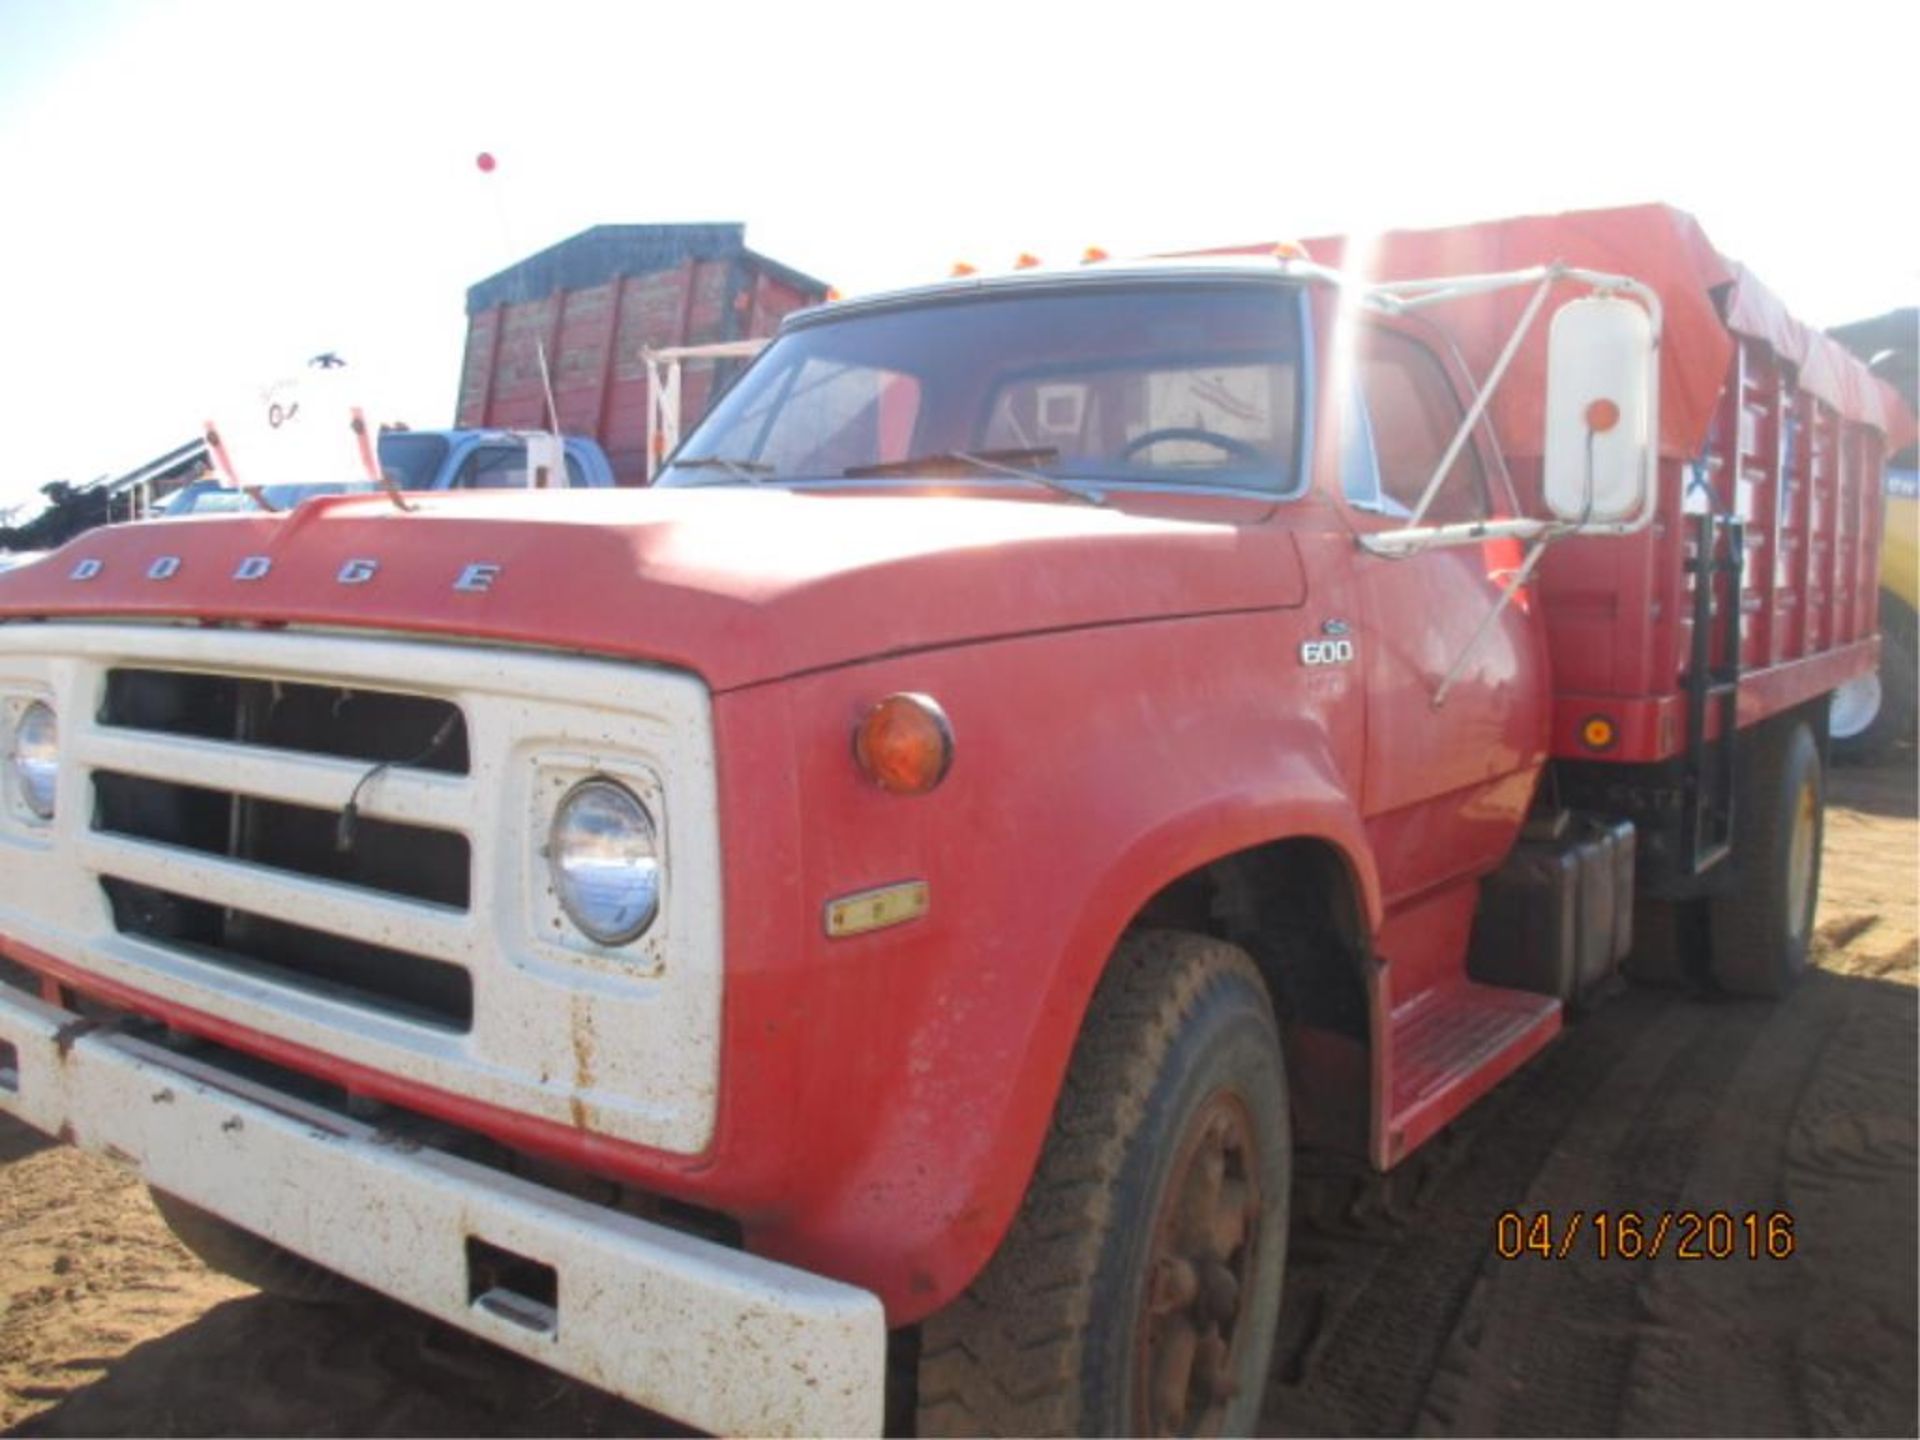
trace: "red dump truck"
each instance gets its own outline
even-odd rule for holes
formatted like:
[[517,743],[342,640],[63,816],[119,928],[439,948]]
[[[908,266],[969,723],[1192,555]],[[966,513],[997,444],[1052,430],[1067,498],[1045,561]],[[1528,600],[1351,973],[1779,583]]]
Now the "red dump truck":
[[1651,206],[1266,253],[978,277],[794,313],[645,491],[316,498],[291,512],[101,530],[0,581],[0,1109],[140,1169],[181,1238],[221,1268],[311,1300],[355,1282],[692,1424],[726,1432],[862,1433],[893,1416],[928,1433],[1233,1433],[1253,1423],[1281,1306],[1295,1157],[1330,1150],[1391,1168],[1543,1047],[1629,963],[1741,995],[1778,996],[1804,968],[1818,884],[1827,692],[1874,663],[1877,472],[1905,417],[1852,360],[1801,326],[1678,212]]

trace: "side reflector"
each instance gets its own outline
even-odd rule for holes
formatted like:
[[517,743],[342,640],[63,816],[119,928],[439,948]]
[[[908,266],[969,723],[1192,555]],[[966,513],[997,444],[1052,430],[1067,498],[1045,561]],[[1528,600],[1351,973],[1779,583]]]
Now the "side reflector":
[[916,693],[898,693],[884,698],[869,710],[854,732],[854,757],[861,771],[880,788],[896,794],[920,794],[933,790],[944,778],[952,762],[954,746],[951,727],[943,711],[931,697]]
[[1613,722],[1605,716],[1596,715],[1584,720],[1581,730],[1581,741],[1590,750],[1603,751],[1612,747],[1617,738],[1617,731]]
[[850,895],[830,901],[826,907],[825,920],[827,935],[836,938],[865,933],[910,921],[926,914],[929,907],[929,887],[925,881],[909,881]]

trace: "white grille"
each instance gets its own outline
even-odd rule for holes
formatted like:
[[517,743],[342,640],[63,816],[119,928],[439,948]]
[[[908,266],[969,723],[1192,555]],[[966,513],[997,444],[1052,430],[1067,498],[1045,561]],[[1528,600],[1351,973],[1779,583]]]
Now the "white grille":
[[[720,874],[710,700],[697,679],[644,666],[400,639],[151,626],[0,626],[0,702],[50,697],[59,717],[63,759],[55,824],[39,828],[15,805],[0,812],[0,934],[104,978],[309,1049],[475,1100],[683,1154],[703,1150],[712,1133],[717,1082],[721,975]],[[428,697],[457,706],[466,721],[467,774],[388,768],[362,786],[357,809],[368,820],[457,832],[471,847],[471,893],[466,909],[95,828],[95,771],[337,813],[372,767],[364,761],[100,723],[109,672],[124,668],[190,672]],[[471,1028],[434,1027],[353,996],[244,967],[118,926],[102,881],[146,888],[464,971],[471,988]],[[621,952],[598,951],[557,919],[541,854],[552,806],[579,776],[610,773],[641,792],[660,820],[665,866],[661,914],[643,938]]]

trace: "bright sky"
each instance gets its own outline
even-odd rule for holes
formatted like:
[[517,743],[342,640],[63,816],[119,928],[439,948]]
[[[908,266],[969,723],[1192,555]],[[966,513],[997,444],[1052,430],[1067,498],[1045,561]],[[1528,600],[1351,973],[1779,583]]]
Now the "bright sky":
[[[942,277],[956,259],[1003,266],[1023,249],[1064,261],[1097,243],[1116,255],[1659,199],[1693,211],[1721,250],[1753,267],[1805,320],[1824,327],[1920,297],[1920,188],[1913,179],[1913,64],[1920,51],[1920,7],[1909,3],[1412,4],[1074,5],[747,3],[256,3],[0,0],[0,419],[6,439],[0,506],[48,482],[123,471],[190,437],[210,399],[288,372],[329,348],[378,375],[391,409],[417,426],[451,423],[469,283],[593,223],[744,220],[754,249],[855,292]],[[490,181],[473,164],[483,148],[501,159]]]

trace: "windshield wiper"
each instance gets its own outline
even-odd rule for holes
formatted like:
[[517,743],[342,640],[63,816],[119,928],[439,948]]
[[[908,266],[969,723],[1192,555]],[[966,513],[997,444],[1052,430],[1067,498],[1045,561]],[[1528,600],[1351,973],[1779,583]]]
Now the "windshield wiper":
[[668,468],[684,468],[688,469],[711,468],[723,469],[736,478],[755,485],[775,473],[775,466],[761,462],[717,456],[710,456],[683,458],[672,461]]
[[1102,505],[1103,497],[1097,492],[1079,487],[1024,466],[1048,463],[1058,459],[1059,451],[1051,446],[983,451],[956,450],[935,452],[894,461],[850,467],[842,472],[843,478],[874,478],[911,475],[958,464],[1038,485],[1080,503]]

